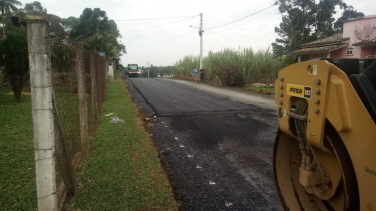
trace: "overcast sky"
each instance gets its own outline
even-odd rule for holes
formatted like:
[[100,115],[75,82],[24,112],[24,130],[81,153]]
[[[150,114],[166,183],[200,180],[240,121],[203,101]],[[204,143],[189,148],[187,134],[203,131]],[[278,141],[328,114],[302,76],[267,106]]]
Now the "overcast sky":
[[[200,22],[199,14],[203,12],[203,29],[205,30],[203,38],[203,51],[205,57],[210,51],[218,51],[224,48],[231,48],[235,49],[247,47],[251,47],[256,51],[262,49],[271,48],[270,44],[278,37],[274,29],[281,21],[281,16],[278,12],[278,6],[271,7],[273,1],[251,0],[129,0],[125,1],[119,0],[39,0],[44,8],[50,13],[66,18],[70,16],[79,17],[86,7],[103,9],[109,18],[115,20],[122,35],[121,42],[127,46],[127,54],[121,57],[121,64],[135,63],[141,66],[147,66],[148,61],[155,66],[173,65],[177,61],[187,55],[199,55],[200,49],[200,37],[196,28],[189,27],[189,24],[199,28]],[[352,5],[355,9],[368,15],[376,15],[375,11],[369,0],[344,0],[348,5]],[[135,19],[156,19],[153,20],[126,21]],[[169,17],[182,17],[180,18],[158,19],[154,18],[167,18]],[[23,4],[33,2],[20,0]],[[339,11],[336,16],[341,16]],[[236,21],[247,16],[249,17]]]

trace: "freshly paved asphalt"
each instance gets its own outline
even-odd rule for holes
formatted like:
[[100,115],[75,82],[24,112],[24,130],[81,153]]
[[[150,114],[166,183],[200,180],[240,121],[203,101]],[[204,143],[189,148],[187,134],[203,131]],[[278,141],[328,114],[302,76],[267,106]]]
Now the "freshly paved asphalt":
[[168,115],[189,113],[208,112],[233,111],[246,111],[250,109],[249,106],[236,102],[230,101],[226,98],[209,94],[203,91],[199,90],[169,81],[168,80],[139,78],[135,79],[130,79],[134,85],[150,105],[151,105],[158,115]]
[[282,210],[277,194],[274,182],[272,168],[272,153],[275,134],[278,126],[276,114],[273,108],[274,100],[270,98],[263,99],[261,104],[244,102],[256,102],[251,98],[261,98],[253,94],[245,94],[245,98],[250,98],[242,103],[235,101],[233,95],[237,93],[224,95],[224,90],[219,88],[209,92],[203,91],[209,86],[201,84],[181,83],[172,80],[137,78],[124,80],[134,100],[144,115],[152,120],[148,124],[150,134],[160,154],[161,161],[165,168],[175,193],[176,198],[181,204],[180,210]]

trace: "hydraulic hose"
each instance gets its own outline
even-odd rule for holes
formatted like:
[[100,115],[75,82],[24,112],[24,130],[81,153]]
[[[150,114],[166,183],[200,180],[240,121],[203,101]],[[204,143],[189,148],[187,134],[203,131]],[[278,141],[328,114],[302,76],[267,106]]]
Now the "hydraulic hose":
[[[315,154],[312,148],[307,141],[306,137],[307,127],[307,121],[303,121],[298,119],[294,119],[294,123],[296,128],[297,136],[300,146],[302,154],[302,162],[301,167],[305,168],[305,169],[310,171],[312,170],[311,166],[312,158],[313,157],[319,169],[321,177],[322,177],[322,187],[321,192],[325,191],[326,182],[325,177],[325,173],[321,167]],[[307,117],[308,115],[308,102],[304,99],[296,108],[295,113],[298,115]]]

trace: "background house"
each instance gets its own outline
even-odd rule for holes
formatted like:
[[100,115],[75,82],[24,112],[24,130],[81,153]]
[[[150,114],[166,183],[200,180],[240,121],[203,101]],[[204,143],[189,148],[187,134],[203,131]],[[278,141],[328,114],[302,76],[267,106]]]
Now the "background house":
[[298,62],[301,62],[301,55],[309,55],[311,59],[322,57],[330,57],[334,59],[343,58],[358,58],[362,59],[367,58],[371,58],[375,57],[376,53],[376,15],[372,15],[345,21],[343,27],[343,34],[339,34],[321,39],[308,43],[300,45],[301,49],[291,52],[290,54],[298,56]]

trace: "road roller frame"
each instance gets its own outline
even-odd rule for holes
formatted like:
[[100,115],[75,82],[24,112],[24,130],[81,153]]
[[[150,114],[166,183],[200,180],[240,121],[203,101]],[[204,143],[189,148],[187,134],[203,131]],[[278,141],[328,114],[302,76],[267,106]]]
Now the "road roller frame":
[[[285,210],[376,210],[376,119],[375,112],[376,105],[372,104],[376,98],[376,88],[371,86],[375,90],[369,90],[370,86],[358,78],[367,80],[365,73],[347,77],[354,72],[344,71],[328,61],[322,60],[311,60],[289,66],[279,71],[277,80],[275,82],[275,102],[278,106],[279,128],[275,142],[273,167],[275,180],[281,202]],[[376,61],[368,67],[375,68]],[[362,92],[362,88],[366,89],[366,93]],[[344,68],[349,69],[345,64]],[[360,73],[356,69],[355,73]],[[371,74],[376,74],[375,70]]]

